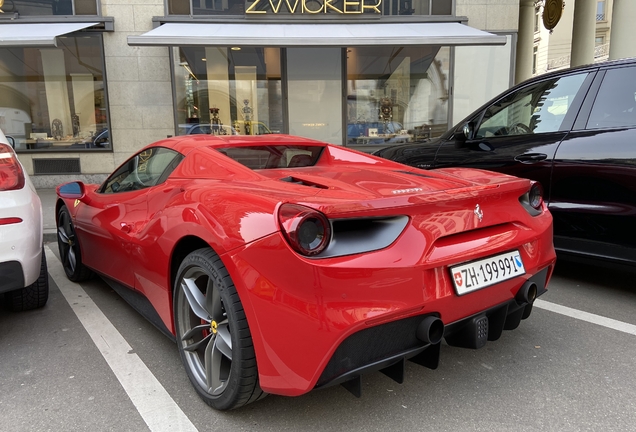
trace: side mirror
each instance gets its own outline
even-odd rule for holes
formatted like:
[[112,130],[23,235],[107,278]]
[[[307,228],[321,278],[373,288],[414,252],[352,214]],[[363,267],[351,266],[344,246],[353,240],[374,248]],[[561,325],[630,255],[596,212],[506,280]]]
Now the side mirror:
[[6,136],[6,138],[8,142],[14,150],[16,147],[16,142],[14,137],[12,136]]
[[67,199],[74,199],[83,200],[85,197],[85,187],[83,183],[78,181],[79,182],[74,182],[63,184],[57,187],[57,192],[60,197]]
[[455,135],[456,140],[464,142],[465,141],[473,139],[474,129],[474,124],[471,122],[466,122],[461,128],[456,131],[454,137]]

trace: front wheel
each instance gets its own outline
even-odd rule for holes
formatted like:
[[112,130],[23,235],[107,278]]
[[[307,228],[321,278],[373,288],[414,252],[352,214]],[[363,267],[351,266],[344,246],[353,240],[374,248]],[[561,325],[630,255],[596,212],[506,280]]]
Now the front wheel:
[[258,384],[258,373],[251,335],[243,308],[233,283],[225,267],[216,253],[210,247],[191,252],[180,265],[174,288],[174,318],[178,348],[188,376],[200,397],[214,409],[227,410],[240,407],[257,400],[265,395]]
[[92,271],[83,265],[80,246],[77,238],[71,216],[66,206],[62,206],[58,211],[57,220],[57,237],[58,247],[63,267],[69,280],[79,282],[91,278],[93,274]]

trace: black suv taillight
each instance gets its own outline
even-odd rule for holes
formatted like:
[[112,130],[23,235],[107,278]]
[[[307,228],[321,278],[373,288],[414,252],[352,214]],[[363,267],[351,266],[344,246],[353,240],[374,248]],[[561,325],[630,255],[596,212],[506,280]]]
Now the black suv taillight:
[[25,184],[25,177],[21,166],[15,154],[9,145],[0,143],[0,191],[18,190],[23,188]]
[[278,212],[279,221],[283,234],[293,249],[299,253],[306,256],[313,256],[318,254],[326,248],[331,238],[331,226],[326,216],[318,211],[311,208],[295,204],[282,204]]

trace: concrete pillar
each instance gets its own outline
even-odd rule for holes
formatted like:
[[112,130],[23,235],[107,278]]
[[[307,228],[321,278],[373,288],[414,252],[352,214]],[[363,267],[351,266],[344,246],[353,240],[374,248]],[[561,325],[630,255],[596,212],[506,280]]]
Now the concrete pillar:
[[571,60],[570,65],[571,67],[593,63],[594,59],[595,38],[596,26],[596,14],[597,0],[576,0],[574,7],[574,13],[572,37]]
[[517,46],[515,73],[515,85],[532,77],[533,48],[534,40],[534,24],[535,8],[533,0],[520,0],[519,20]]
[[636,1],[632,0],[614,0],[612,13],[609,60],[631,57],[636,57],[636,43],[634,43],[634,24],[636,20]]

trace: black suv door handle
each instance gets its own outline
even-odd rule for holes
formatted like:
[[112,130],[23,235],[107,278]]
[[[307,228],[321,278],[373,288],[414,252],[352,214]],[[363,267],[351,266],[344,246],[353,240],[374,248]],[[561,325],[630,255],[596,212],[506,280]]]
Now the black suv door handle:
[[514,160],[518,162],[525,163],[534,163],[542,161],[548,158],[546,154],[538,153],[528,153],[526,154],[522,154],[515,157]]

